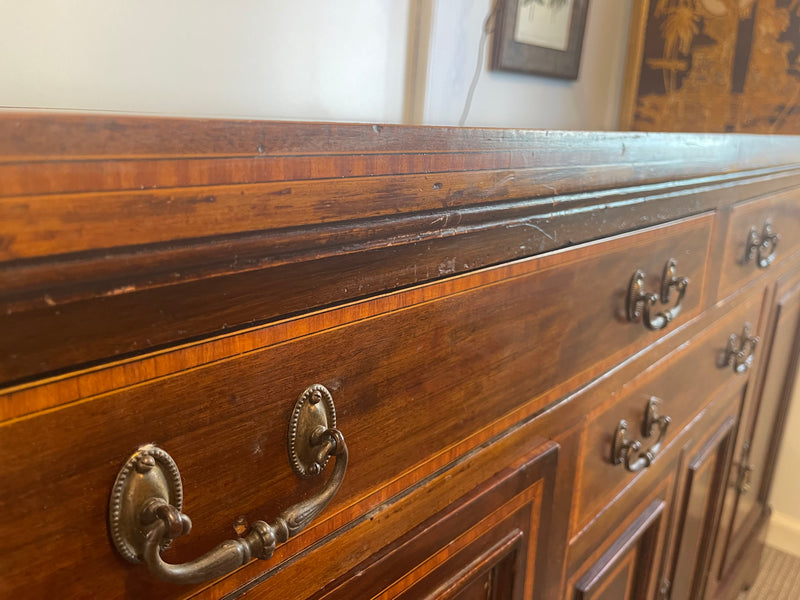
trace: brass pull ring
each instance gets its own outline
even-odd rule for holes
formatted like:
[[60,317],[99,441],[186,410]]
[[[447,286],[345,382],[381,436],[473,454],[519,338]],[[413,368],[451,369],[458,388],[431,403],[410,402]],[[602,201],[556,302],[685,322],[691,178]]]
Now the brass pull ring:
[[771,227],[771,223],[768,219],[764,225],[760,236],[754,226],[750,229],[746,246],[744,264],[756,258],[756,264],[760,269],[765,269],[773,263],[776,257],[777,246],[780,239],[780,235],[774,232]]
[[[664,266],[660,290],[660,294],[644,291],[644,284],[645,274],[640,270],[635,271],[629,283],[626,308],[627,317],[630,322],[635,322],[641,319],[647,328],[653,330],[659,330],[665,327],[680,313],[682,301],[685,295],[689,282],[689,278],[676,276],[676,261],[671,257]],[[652,314],[654,308],[659,301],[663,304],[669,304],[673,287],[678,292],[674,305],[670,309]]]
[[760,338],[756,336],[751,335],[749,323],[745,323],[740,337],[735,334],[731,334],[728,341],[725,353],[725,365],[732,366],[735,373],[740,374],[747,372],[752,364],[755,350]]
[[118,551],[130,562],[143,562],[154,575],[168,582],[190,584],[217,578],[249,562],[253,558],[270,559],[279,543],[283,543],[302,530],[327,506],[342,485],[348,462],[348,450],[343,435],[335,426],[335,414],[329,392],[320,384],[307,389],[297,401],[290,425],[290,457],[297,474],[312,476],[320,473],[331,456],[336,456],[334,469],[323,489],[315,496],[287,508],[271,523],[256,521],[244,537],[224,541],[197,559],[181,564],[171,564],[164,561],[161,553],[173,539],[189,533],[192,525],[189,517],[182,512],[182,492],[180,476],[174,461],[163,449],[151,444],[142,447],[130,457],[118,475],[110,501],[109,522],[112,539]]
[[648,438],[658,431],[658,436],[655,442],[644,452],[640,452],[643,443],[628,438],[628,423],[624,419],[619,422],[613,437],[611,459],[614,465],[623,464],[629,472],[638,472],[650,466],[661,448],[666,437],[667,429],[672,420],[667,416],[659,416],[657,409],[659,402],[658,398],[652,397],[648,402],[645,413],[642,430],[644,437]]

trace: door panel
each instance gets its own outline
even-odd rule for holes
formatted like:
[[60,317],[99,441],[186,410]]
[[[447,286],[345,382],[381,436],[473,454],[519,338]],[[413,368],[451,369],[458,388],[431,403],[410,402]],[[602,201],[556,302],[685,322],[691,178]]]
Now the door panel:
[[[712,436],[690,459],[685,477],[685,486],[677,522],[676,550],[672,560],[668,577],[671,598],[683,600],[698,600],[702,598],[706,587],[707,571],[718,526],[721,503],[725,489],[728,463],[734,439],[736,419],[733,415],[728,417]],[[738,405],[735,399],[731,397],[730,406]],[[741,399],[741,389],[737,394]]]
[[[453,600],[519,600],[542,597],[546,559],[536,563],[536,556],[548,549],[548,533],[558,447],[554,442],[548,442],[533,451],[513,468],[502,469],[457,501],[388,544],[384,548],[326,587],[316,598],[328,600],[350,600],[354,598],[413,599],[431,598]],[[419,494],[418,502],[426,502],[425,494]]]
[[655,499],[644,508],[636,519],[598,560],[588,570],[576,583],[574,596],[575,600],[640,600],[646,597],[654,574],[654,566],[658,552],[659,532],[663,519],[665,504],[663,499]]
[[720,578],[725,578],[737,557],[742,553],[752,535],[752,529],[764,515],[774,470],[774,462],[783,431],[783,424],[794,381],[798,357],[797,334],[800,323],[800,285],[795,285],[787,292],[779,283],[776,302],[769,322],[769,348],[762,355],[765,367],[759,380],[760,390],[754,408],[754,422],[742,426],[747,428],[740,446],[736,451],[731,477],[733,514],[731,519],[729,542],[722,551],[722,563],[720,567]]

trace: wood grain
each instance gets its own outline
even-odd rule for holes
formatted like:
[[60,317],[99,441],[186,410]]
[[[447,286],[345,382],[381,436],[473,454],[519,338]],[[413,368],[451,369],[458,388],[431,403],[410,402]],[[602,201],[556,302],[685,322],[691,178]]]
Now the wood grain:
[[734,430],[741,394],[740,390],[729,404],[733,409],[728,417],[714,433],[709,441],[689,459],[682,501],[677,509],[676,527],[678,531],[674,559],[668,570],[671,593],[678,597],[690,600],[702,600],[705,596],[711,555],[718,525],[719,514],[727,480],[727,469],[733,444]]
[[790,138],[577,133],[149,118],[113,116],[18,114],[0,112],[0,311],[2,384],[8,385],[248,327],[313,308],[325,307],[654,224],[800,184],[793,142]]
[[[794,233],[800,173],[798,138],[550,132],[3,113],[0,117],[0,472],[0,596],[41,597],[256,598],[388,597],[501,598],[652,597],[664,577],[706,571],[727,544],[737,500],[717,489],[731,465],[720,440],[735,437],[737,451],[751,431],[767,451],[756,517],[740,518],[726,575],[708,589],[727,596],[750,577],[758,551],[736,543],[760,530],[785,397],[776,412],[758,399],[760,391],[785,389],[796,348],[796,298],[800,256]],[[169,561],[186,561],[320,490],[328,473],[304,481],[293,474],[286,457],[286,425],[298,393],[314,382],[331,389],[351,457],[344,485],[312,526],[279,547],[270,562],[253,561],[216,581],[185,587],[164,584],[118,557],[107,536],[108,493],[120,466],[141,443],[158,443],[177,460],[194,529],[164,553]],[[635,476],[609,464],[610,434],[623,416],[636,427],[651,394],[661,396],[672,420],[666,445],[650,467]],[[645,290],[656,292],[668,257],[691,279],[681,314],[661,332],[625,320],[625,294],[634,269],[646,272]],[[730,269],[740,221],[766,217],[787,219],[780,260],[766,270],[741,275]],[[719,363],[730,333],[740,334],[744,320],[763,336],[751,375],[741,377]],[[709,527],[698,533],[682,515],[686,497],[707,508]],[[687,460],[700,456],[717,482],[709,491],[687,475]]]
[[[472,587],[475,580],[488,598],[534,598],[534,579],[536,548],[545,549],[547,532],[541,519],[545,483],[552,486],[555,461],[550,459],[551,471],[526,465],[516,471],[517,478],[525,476],[529,487],[512,489],[510,478],[496,483],[493,490],[485,482],[463,499],[396,540],[376,558],[372,557],[320,591],[319,598],[347,600],[354,598],[385,598],[458,597]],[[541,596],[542,583],[538,583],[536,596]],[[531,481],[537,471],[545,477]],[[503,589],[505,596],[497,595]]]
[[[659,280],[665,256],[677,255],[680,266],[700,283],[710,217],[702,216],[637,234],[627,235],[528,262],[529,272],[514,279],[490,272],[498,281],[492,285],[388,313],[376,319],[362,318],[350,325],[322,314],[328,331],[276,343],[273,347],[211,362],[201,367],[183,362],[183,371],[56,410],[0,425],[0,448],[13,466],[0,474],[0,487],[37,488],[36,498],[17,499],[0,510],[0,525],[21,531],[39,517],[33,507],[42,501],[54,504],[46,517],[54,523],[68,521],[77,501],[96,514],[105,510],[108,482],[127,456],[143,443],[155,441],[175,456],[192,497],[193,518],[207,523],[208,529],[194,533],[195,544],[210,547],[224,535],[237,515],[277,514],[299,495],[311,493],[320,483],[297,481],[285,460],[284,438],[295,396],[312,383],[324,383],[332,392],[352,456],[347,479],[331,507],[339,510],[376,491],[515,409],[554,389],[570,390],[630,352],[663,335],[618,318],[631,271],[638,267],[658,276],[647,278],[650,285]],[[20,565],[52,560],[62,540],[55,534],[46,541],[1,548]],[[216,497],[202,492],[222,486],[241,503],[223,512],[216,507]],[[686,320],[699,311],[703,294],[701,286],[686,297]],[[606,289],[604,300],[585,307],[583,289]],[[87,532],[73,535],[75,543],[94,547],[99,542]],[[250,473],[259,473],[260,497],[253,505]],[[75,455],[73,467],[66,473],[56,456]],[[231,467],[225,456],[231,451],[239,458]],[[563,310],[575,318],[556,318]],[[81,478],[72,479],[73,469],[80,469]],[[40,440],[48,440],[47,447],[37,450]],[[474,285],[475,275],[461,282]],[[23,583],[9,574],[7,582]],[[40,469],[26,467],[34,459]]]
[[776,261],[781,261],[795,253],[800,245],[800,194],[793,191],[767,196],[733,206],[725,247],[720,285],[720,295],[724,296],[739,288],[744,282],[757,278],[761,269],[756,264],[756,258],[748,260],[744,257],[750,230],[753,226],[761,237],[765,223],[769,222],[774,232],[781,236],[776,249]]
[[[784,422],[789,405],[800,356],[800,344],[796,341],[800,327],[800,285],[793,276],[778,282],[775,303],[769,307],[769,319],[765,326],[765,336],[768,346],[764,349],[765,359],[761,372],[762,376],[756,383],[756,391],[751,419],[743,424],[744,431],[740,443],[746,439],[750,447],[746,461],[753,467],[751,489],[737,494],[728,526],[729,539],[724,547],[720,572],[724,577],[729,575],[736,564],[738,555],[746,553],[752,544],[752,532],[758,528],[758,523],[768,512],[768,499]],[[741,451],[737,452],[734,461],[743,461]]]
[[[677,260],[679,275],[692,278],[682,313],[672,327],[693,317],[705,303],[703,280],[711,218],[706,215],[514,263],[439,283],[354,304],[340,309],[297,319],[204,344],[198,344],[116,368],[70,379],[71,385],[53,386],[59,392],[44,394],[27,385],[0,397],[0,414],[9,419],[109,390],[120,376],[129,384],[175,372],[176,363],[185,369],[208,362],[240,357],[246,352],[274,346],[280,355],[295,351],[277,349],[284,341],[328,332],[304,342],[327,347],[320,357],[336,353],[335,346],[351,346],[357,330],[373,339],[364,343],[385,361],[408,348],[408,356],[414,356],[413,345],[427,338],[441,345],[441,355],[431,347],[427,360],[435,359],[467,373],[473,359],[500,377],[506,361],[517,365],[536,364],[539,383],[524,394],[528,398],[561,384],[575,385],[599,370],[594,363],[609,365],[629,351],[661,336],[663,332],[649,332],[642,323],[628,323],[625,316],[625,298],[631,275],[639,268],[646,273],[646,287],[651,291],[659,288],[664,263],[671,257]],[[107,323],[97,311],[94,322],[79,321],[69,311],[63,315],[64,329],[102,329]],[[538,353],[548,339],[562,347],[559,354]],[[452,346],[463,347],[470,354],[459,357],[451,356]],[[596,290],[596,301],[586,303],[586,290]],[[409,366],[409,372],[417,372],[423,365]],[[558,314],[568,315],[569,319],[553,319]],[[515,344],[529,349],[514,352]],[[24,319],[16,324],[21,335]],[[420,323],[429,323],[430,331],[420,327]],[[494,368],[484,361],[498,361]],[[346,330],[339,329],[351,322],[353,326]],[[480,323],[488,317],[492,325]]]
[[665,508],[671,494],[671,488],[674,484],[674,476],[670,473],[666,479],[657,485],[626,517],[621,527],[609,532],[609,536],[589,559],[583,569],[570,580],[564,598],[597,599],[609,600],[620,597],[628,599],[651,597],[656,587],[657,565],[661,556],[663,539],[665,534]]

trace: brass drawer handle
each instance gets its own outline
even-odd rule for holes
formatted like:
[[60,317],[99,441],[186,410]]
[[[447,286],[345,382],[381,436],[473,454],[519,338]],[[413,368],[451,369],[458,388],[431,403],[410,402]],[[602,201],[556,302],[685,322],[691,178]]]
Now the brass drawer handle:
[[746,247],[744,262],[745,264],[756,258],[756,264],[760,269],[765,269],[773,263],[776,257],[777,246],[780,239],[780,235],[774,232],[771,227],[771,223],[768,219],[763,226],[762,233],[759,235],[755,226],[751,227],[748,236]]
[[741,495],[745,495],[751,490],[752,484],[752,474],[755,469],[754,465],[750,464],[745,464],[739,466],[739,476],[736,487],[740,494]]
[[[627,317],[630,322],[636,322],[641,318],[647,328],[653,330],[659,330],[665,327],[680,313],[682,301],[689,283],[689,278],[676,276],[676,261],[671,258],[666,263],[663,270],[660,294],[644,291],[644,282],[645,274],[640,270],[635,271],[630,281],[626,307]],[[663,305],[670,302],[671,291],[674,287],[678,293],[675,303],[671,309],[651,315],[651,311],[659,300]]]
[[739,374],[747,372],[752,364],[755,350],[760,338],[756,336],[751,335],[749,323],[745,323],[741,336],[735,334],[731,334],[728,341],[725,353],[725,364],[733,367],[734,372]]
[[745,440],[742,445],[741,452],[741,457],[738,463],[734,462],[731,468],[736,470],[736,479],[732,485],[738,491],[740,495],[745,495],[751,490],[752,484],[752,474],[756,467],[749,462],[749,457],[751,446],[750,440]]
[[257,520],[244,537],[226,540],[199,558],[182,564],[169,564],[162,559],[161,552],[174,539],[191,531],[191,520],[182,511],[183,490],[177,466],[169,454],[154,444],[143,446],[130,457],[118,474],[110,499],[109,524],[112,539],[119,553],[131,562],[143,562],[152,573],[161,579],[174,583],[198,583],[219,577],[249,562],[251,558],[270,559],[278,543],[283,543],[306,527],[327,505],[340,488],[347,468],[348,452],[344,437],[335,426],[335,412],[330,392],[316,383],[302,393],[295,406],[289,429],[289,452],[292,465],[298,475],[310,477],[320,473],[332,455],[336,457],[334,469],[323,489],[315,496],[287,508],[270,524]]
[[620,421],[615,431],[612,446],[611,460],[614,465],[623,464],[628,471],[633,472],[640,471],[650,466],[661,448],[665,439],[668,427],[671,421],[670,416],[659,416],[658,411],[659,398],[651,397],[648,402],[643,423],[642,433],[645,438],[649,438],[658,430],[658,439],[644,452],[640,452],[643,443],[628,438],[628,423],[624,419]]

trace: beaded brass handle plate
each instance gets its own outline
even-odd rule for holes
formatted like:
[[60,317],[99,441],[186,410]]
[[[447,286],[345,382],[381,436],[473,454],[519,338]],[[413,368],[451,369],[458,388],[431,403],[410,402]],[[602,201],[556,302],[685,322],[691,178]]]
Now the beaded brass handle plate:
[[270,523],[257,520],[244,537],[224,541],[195,560],[180,564],[171,564],[164,561],[161,554],[174,538],[189,534],[192,522],[183,511],[183,492],[179,470],[175,462],[167,452],[153,444],[143,445],[128,459],[119,472],[112,490],[109,506],[109,528],[114,545],[123,557],[132,563],[144,563],[156,577],[174,583],[198,583],[219,577],[249,562],[252,558],[269,559],[277,546],[304,529],[328,504],[340,488],[347,468],[348,452],[344,437],[336,427],[335,409],[330,393],[323,385],[315,384],[304,391],[297,400],[290,422],[288,434],[288,446],[290,461],[295,472],[301,477],[314,477],[322,472],[331,456],[336,456],[334,469],[323,489],[315,496],[289,507]]

